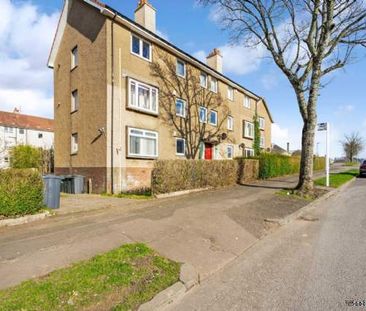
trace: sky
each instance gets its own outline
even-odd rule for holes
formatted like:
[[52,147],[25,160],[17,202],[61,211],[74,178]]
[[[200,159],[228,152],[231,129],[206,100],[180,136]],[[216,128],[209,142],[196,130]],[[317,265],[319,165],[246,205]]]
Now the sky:
[[[291,150],[300,149],[302,122],[294,94],[287,80],[270,60],[264,57],[265,51],[261,48],[250,49],[230,44],[229,35],[217,22],[214,10],[197,5],[194,0],[177,1],[165,0],[150,0],[157,10],[157,28],[159,34],[190,54],[202,60],[214,48],[220,48],[224,57],[224,73],[242,85],[265,98],[267,102],[275,122],[272,129],[272,142],[284,147],[289,141]],[[53,117],[53,79],[52,70],[47,67],[47,60],[64,0],[0,0],[0,110],[11,111],[16,107],[21,109],[22,113],[37,115],[47,117]],[[328,81],[327,85],[321,92],[318,109],[319,122],[331,122],[331,157],[343,156],[341,141],[345,135],[357,131],[366,139],[366,98],[365,94],[366,78],[366,50],[358,54],[358,59],[344,70],[337,71]],[[104,2],[132,19],[138,0],[105,0]],[[318,132],[316,140],[316,150],[322,156],[325,152],[325,132]],[[366,158],[366,149],[360,155]]]

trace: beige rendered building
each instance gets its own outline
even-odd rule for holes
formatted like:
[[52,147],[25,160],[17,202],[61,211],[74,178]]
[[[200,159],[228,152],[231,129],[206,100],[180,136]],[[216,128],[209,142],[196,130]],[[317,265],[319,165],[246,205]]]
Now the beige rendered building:
[[[79,174],[85,176],[93,192],[117,192],[140,188],[149,187],[154,160],[159,159],[185,159],[185,141],[170,123],[164,120],[164,110],[159,107],[159,81],[151,73],[151,65],[163,52],[175,60],[178,79],[185,79],[188,68],[197,73],[200,85],[209,91],[221,95],[223,102],[229,113],[220,129],[220,141],[204,139],[201,143],[200,150],[195,157],[208,160],[229,159],[238,156],[252,154],[254,131],[253,118],[257,110],[261,131],[261,147],[268,150],[271,146],[271,126],[273,122],[267,106],[263,98],[246,89],[222,74],[223,60],[219,50],[215,50],[207,57],[207,65],[201,62],[160,37],[156,33],[156,11],[148,1],[141,0],[135,12],[135,22],[125,16],[97,0],[65,0],[48,64],[54,71],[55,147],[55,169],[57,174]],[[198,109],[197,122],[207,122],[207,127],[215,128],[220,121],[221,111],[211,111],[203,104]],[[177,110],[175,115],[184,118],[185,100],[177,98],[174,106]]]

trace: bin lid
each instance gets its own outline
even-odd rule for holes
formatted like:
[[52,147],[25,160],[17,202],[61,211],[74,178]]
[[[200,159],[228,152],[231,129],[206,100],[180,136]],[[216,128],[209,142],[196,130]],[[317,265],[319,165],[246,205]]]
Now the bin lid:
[[58,179],[62,180],[64,178],[59,176],[53,175],[46,175],[42,177],[44,178],[42,179]]

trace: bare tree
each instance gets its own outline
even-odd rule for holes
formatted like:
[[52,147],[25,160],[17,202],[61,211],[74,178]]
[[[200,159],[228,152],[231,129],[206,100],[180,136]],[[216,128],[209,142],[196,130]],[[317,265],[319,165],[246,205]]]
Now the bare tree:
[[297,189],[301,192],[311,192],[313,188],[313,161],[315,129],[317,122],[317,105],[320,89],[324,84],[324,77],[339,69],[343,68],[352,60],[351,56],[355,55],[356,47],[366,47],[366,2],[362,0],[198,0],[204,4],[217,5],[217,14],[226,29],[230,31],[233,42],[253,46],[264,46],[275,63],[287,78],[295,92],[299,109],[303,120],[301,169]]
[[345,154],[347,158],[351,163],[357,155],[364,149],[365,145],[363,138],[356,132],[355,132],[350,135],[345,135],[345,137],[343,141],[341,141]]
[[[159,52],[158,60],[151,63],[151,75],[159,80],[159,107],[162,111],[161,118],[168,124],[173,126],[179,137],[185,139],[186,147],[185,154],[187,159],[195,159],[200,149],[201,144],[207,142],[217,144],[228,137],[226,124],[229,113],[229,109],[224,103],[223,99],[219,91],[215,93],[200,85],[200,72],[188,64],[186,64],[185,76],[184,78],[177,75],[177,65],[176,60],[164,52]],[[210,125],[207,118],[205,122],[200,122],[200,107],[205,107],[208,119],[210,111],[217,111],[217,126]],[[183,110],[177,113],[177,100],[182,100],[179,104]]]

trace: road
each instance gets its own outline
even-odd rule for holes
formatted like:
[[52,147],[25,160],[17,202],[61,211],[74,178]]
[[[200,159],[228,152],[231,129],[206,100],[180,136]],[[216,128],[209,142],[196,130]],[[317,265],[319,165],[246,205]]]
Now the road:
[[[263,239],[220,271],[208,279],[186,296],[176,305],[171,306],[170,310],[208,310],[212,311],[237,310],[346,310],[354,309],[346,305],[346,300],[355,300],[363,304],[366,299],[366,179],[357,179],[347,190],[327,200],[318,208],[306,214],[305,219],[295,221]],[[365,306],[354,308],[364,310]]]

